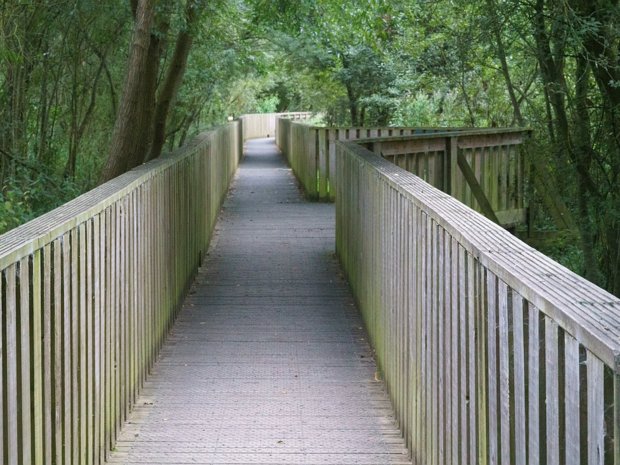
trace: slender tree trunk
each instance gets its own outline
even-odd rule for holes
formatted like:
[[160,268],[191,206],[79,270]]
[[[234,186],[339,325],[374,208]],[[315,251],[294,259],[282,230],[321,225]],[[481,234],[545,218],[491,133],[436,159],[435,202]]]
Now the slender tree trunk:
[[143,156],[137,155],[140,148],[140,138],[144,136],[139,131],[144,125],[144,118],[142,101],[145,93],[144,82],[148,77],[148,56],[155,5],[155,0],[137,0],[134,30],[128,64],[126,79],[113,133],[110,151],[101,176],[101,183],[109,180],[134,167],[128,161],[141,160]]
[[143,163],[152,146],[154,132],[153,131],[153,125],[156,105],[157,81],[160,69],[160,60],[164,46],[162,36],[167,30],[167,25],[159,26],[161,33],[152,33],[148,52],[147,65],[147,70],[145,74],[145,78],[142,83],[143,87],[143,96],[139,103],[142,117],[140,121],[138,132],[141,136],[138,142],[138,147],[128,162],[129,169]]
[[520,105],[515,92],[507,60],[507,56],[502,35],[502,30],[497,12],[497,4],[496,0],[487,0],[489,11],[492,15],[492,21],[493,33],[495,40],[495,44],[498,58],[501,64],[502,74],[504,78],[511,103],[513,107],[514,118],[519,126],[524,126],[524,120],[520,109]]
[[578,204],[579,218],[578,222],[584,258],[584,274],[586,278],[602,286],[603,281],[597,261],[595,251],[595,227],[592,209],[592,204],[596,199],[592,199],[592,193],[588,185],[588,179],[592,164],[593,154],[590,132],[591,128],[587,103],[590,72],[586,57],[581,55],[576,58],[575,95],[575,126],[576,140],[574,148],[578,182]]
[[161,90],[158,97],[155,110],[154,121],[153,139],[150,151],[144,160],[147,161],[159,157],[165,142],[166,136],[166,124],[170,107],[177,93],[185,72],[188,57],[193,41],[192,32],[193,24],[197,17],[194,0],[188,0],[186,11],[186,24],[185,29],[180,31],[177,38],[173,55]]
[[346,87],[349,103],[349,109],[351,117],[351,125],[355,127],[359,125],[358,112],[358,108],[357,99],[350,83],[346,83]]

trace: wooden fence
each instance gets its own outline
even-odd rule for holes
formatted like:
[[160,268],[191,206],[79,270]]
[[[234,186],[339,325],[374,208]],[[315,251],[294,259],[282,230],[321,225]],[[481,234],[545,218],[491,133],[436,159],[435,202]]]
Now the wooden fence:
[[525,188],[526,166],[523,144],[530,134],[530,130],[516,129],[485,129],[411,136],[388,139],[383,138],[363,141],[362,145],[402,168],[420,177],[435,187],[451,195],[499,224],[508,227],[525,223],[527,216]]
[[285,113],[273,113],[251,114],[242,115],[239,119],[242,125],[242,130],[244,141],[248,139],[267,137],[275,137],[276,133],[277,123],[276,123],[279,118],[284,118],[292,120],[306,119],[312,116],[312,112],[289,112]]
[[336,162],[336,219],[337,251],[361,310],[402,429],[416,463],[571,465],[620,464],[620,368],[620,300],[527,246],[500,227],[443,192],[355,143],[338,143]]
[[0,351],[0,457],[6,465],[47,464],[101,464],[114,444],[120,427],[132,406],[203,256],[223,200],[241,155],[240,124],[235,122],[226,126],[200,135],[192,143],[171,156],[145,164],[0,237],[1,315]]
[[336,141],[357,141],[404,137],[450,131],[457,132],[465,128],[433,128],[429,127],[407,128],[402,127],[350,128],[318,127],[294,121],[289,118],[277,118],[276,143],[285,156],[309,198],[331,201],[335,199],[334,177],[330,174],[335,172]]

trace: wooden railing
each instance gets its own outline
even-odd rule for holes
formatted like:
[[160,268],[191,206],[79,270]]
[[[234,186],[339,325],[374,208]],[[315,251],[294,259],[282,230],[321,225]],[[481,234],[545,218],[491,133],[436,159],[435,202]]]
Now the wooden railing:
[[338,142],[336,162],[336,219],[337,251],[363,315],[402,428],[415,463],[457,464],[620,464],[620,300],[539,253],[481,215],[417,177],[356,144]]
[[525,192],[526,168],[525,154],[523,148],[524,141],[529,138],[530,131],[521,129],[495,129],[469,130],[394,138],[379,138],[361,142],[361,145],[378,154],[402,168],[420,177],[435,187],[451,195],[499,224],[508,227],[525,223],[527,216],[527,205]]
[[236,122],[200,135],[189,145],[170,156],[143,165],[0,237],[1,314],[0,349],[0,457],[6,465],[47,464],[101,464],[114,444],[120,427],[131,408],[205,252],[222,202],[241,155],[240,123]]
[[313,114],[310,112],[288,112],[286,113],[272,113],[250,114],[242,115],[239,119],[242,125],[242,129],[244,141],[248,139],[267,137],[276,137],[277,121],[280,118],[284,118],[292,120],[297,120],[310,118]]
[[359,128],[354,127],[348,128],[323,127],[313,126],[284,117],[277,120],[276,143],[285,156],[292,169],[301,183],[308,197],[314,199],[335,201],[334,177],[330,174],[335,172],[336,141],[358,141],[369,139],[399,137],[447,131],[460,132],[461,128],[433,128],[427,127],[411,128],[393,127]]

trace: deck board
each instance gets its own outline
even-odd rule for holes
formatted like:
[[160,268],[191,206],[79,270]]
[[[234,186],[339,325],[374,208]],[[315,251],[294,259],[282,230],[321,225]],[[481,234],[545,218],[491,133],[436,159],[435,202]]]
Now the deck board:
[[206,263],[202,267],[132,413],[122,429],[109,463],[136,464],[410,464],[383,382],[375,379],[376,368],[366,335],[352,297],[334,254],[334,204],[305,202],[294,179],[271,139],[248,141],[246,153],[224,207]]

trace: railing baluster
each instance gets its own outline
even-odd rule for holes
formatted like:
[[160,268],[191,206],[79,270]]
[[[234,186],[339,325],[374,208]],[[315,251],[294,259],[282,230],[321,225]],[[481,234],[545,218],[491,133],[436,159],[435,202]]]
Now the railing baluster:
[[[509,233],[456,200],[360,146],[350,143],[337,143],[337,252],[357,299],[376,352],[378,365],[389,367],[384,374],[404,433],[411,436],[410,449],[415,463],[492,464],[611,464],[619,465],[618,426],[618,389],[617,355],[620,351],[620,300],[522,244]],[[400,216],[389,213],[402,202],[407,202],[417,234],[402,228]],[[403,316],[394,299],[405,291],[400,286],[411,286],[405,335],[401,334]],[[401,261],[403,248],[410,243],[415,246],[416,262]],[[414,272],[417,278],[395,283],[382,275],[396,276]],[[403,403],[399,389],[410,391],[412,407]],[[367,255],[379,257],[362,265],[355,257]],[[411,367],[412,375],[403,381],[401,366]],[[394,364],[405,353],[414,360]],[[473,141],[459,142],[466,148]]]

